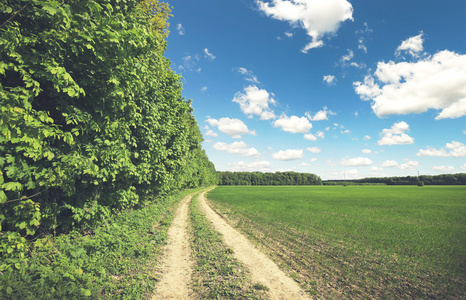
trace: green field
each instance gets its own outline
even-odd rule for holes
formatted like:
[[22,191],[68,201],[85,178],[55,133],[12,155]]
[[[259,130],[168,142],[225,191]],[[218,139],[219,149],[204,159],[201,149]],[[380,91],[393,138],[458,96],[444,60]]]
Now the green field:
[[221,186],[207,194],[213,207],[266,251],[299,282],[311,292],[324,297],[361,297],[408,298],[414,297],[465,298],[466,260],[466,186],[366,186],[250,187],[232,187]]

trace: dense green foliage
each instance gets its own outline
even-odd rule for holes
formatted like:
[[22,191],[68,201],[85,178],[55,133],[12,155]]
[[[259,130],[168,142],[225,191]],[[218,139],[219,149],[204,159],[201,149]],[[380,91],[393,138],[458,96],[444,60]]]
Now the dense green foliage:
[[28,263],[28,268],[22,272],[4,272],[0,278],[0,299],[142,299],[151,294],[157,278],[154,278],[156,261],[161,252],[162,247],[166,242],[167,232],[173,216],[173,208],[186,193],[162,199],[158,202],[137,210],[131,209],[124,209],[119,215],[110,217],[99,226],[94,227],[92,232],[85,233],[74,230],[68,234],[55,236],[49,235],[40,238],[28,245],[32,255]]
[[169,13],[168,5],[156,1],[124,0],[3,0],[0,4],[0,272],[5,276],[11,272],[26,272],[27,267],[32,268],[31,256],[39,245],[27,241],[43,234],[92,229],[126,208],[143,207],[183,188],[214,184],[217,180],[214,167],[201,147],[202,136],[193,115],[190,101],[185,101],[181,95],[181,77],[170,70],[170,61],[164,57]]
[[316,175],[308,173],[286,172],[265,173],[259,172],[224,172],[218,171],[217,173],[219,185],[322,185],[322,179]]
[[326,186],[302,187],[231,187],[221,186],[209,192],[208,197],[215,209],[232,219],[241,230],[263,245],[265,249],[273,249],[271,255],[296,272],[297,278],[303,282],[317,281],[315,288],[323,298],[339,298],[334,290],[328,288],[330,284],[339,292],[354,298],[461,298],[465,292],[466,271],[464,242],[466,235],[466,186],[456,186],[365,186],[332,187]]
[[459,173],[455,174],[429,175],[412,176],[398,177],[376,177],[366,178],[355,180],[330,180],[322,182],[325,185],[354,185],[375,184],[398,185],[417,185],[421,186],[426,185],[466,185],[466,173]]
[[190,206],[190,213],[191,229],[193,238],[192,245],[195,263],[193,270],[193,274],[194,290],[198,295],[200,299],[263,299],[263,293],[254,289],[254,285],[248,283],[250,276],[243,265],[233,257],[232,250],[224,245],[220,234],[213,229],[210,223],[201,211],[196,196]]

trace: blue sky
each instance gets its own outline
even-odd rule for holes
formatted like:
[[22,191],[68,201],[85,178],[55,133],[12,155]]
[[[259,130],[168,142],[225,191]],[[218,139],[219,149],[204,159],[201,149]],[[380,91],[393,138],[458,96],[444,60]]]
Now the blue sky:
[[284,171],[309,172],[330,179],[417,175],[466,172],[466,0],[412,0],[408,1],[390,0],[256,0],[171,0],[172,12],[166,55],[172,62],[172,68],[183,76],[183,97],[193,100],[194,113],[205,139],[203,146],[218,171]]

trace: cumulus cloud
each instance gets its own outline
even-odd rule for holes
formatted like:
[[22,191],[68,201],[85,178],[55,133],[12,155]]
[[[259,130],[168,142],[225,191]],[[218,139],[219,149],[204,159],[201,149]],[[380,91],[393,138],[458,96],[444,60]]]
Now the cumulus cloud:
[[466,156],[466,145],[460,142],[452,141],[452,143],[447,143],[446,146],[439,149],[432,148],[428,146],[427,147],[426,149],[420,149],[416,155],[419,156],[426,156],[443,157],[447,157],[451,156],[456,157],[462,157]]
[[372,138],[368,135],[366,135],[362,138],[365,140],[369,140]]
[[414,57],[418,57],[419,55],[423,50],[423,41],[422,37],[423,35],[422,31],[419,35],[411,37],[401,43],[401,45],[396,49],[395,54],[395,55],[400,56],[403,52],[407,52],[408,53],[412,56]]
[[346,158],[340,161],[341,166],[342,165],[353,166],[366,166],[372,164],[372,160],[368,159],[370,158],[361,157],[358,157],[354,158]]
[[319,111],[313,116],[309,113],[306,113],[306,115],[311,121],[315,121],[328,120],[328,115],[333,115],[337,114],[329,110],[328,109],[327,107],[323,107],[323,109]]
[[381,134],[382,138],[378,141],[378,145],[392,145],[413,144],[415,140],[404,132],[409,131],[409,126],[406,122],[402,121],[403,122],[396,123],[389,129],[383,129]]
[[252,71],[247,69],[243,67],[240,67],[236,70],[241,74],[246,76],[245,80],[246,80],[253,83],[257,84],[261,83],[257,80],[259,79],[254,75]]
[[235,142],[231,144],[224,143],[222,142],[218,142],[213,145],[213,148],[220,151],[227,151],[228,153],[237,154],[244,156],[258,156],[259,152],[254,148],[247,148],[247,144],[242,141],[238,141],[240,142]]
[[278,120],[274,121],[273,125],[276,127],[280,128],[284,131],[294,133],[305,133],[309,131],[312,127],[312,125],[306,117],[301,117],[293,116],[289,117],[284,114],[282,114]]
[[316,136],[322,139],[326,136],[325,135],[324,132],[320,131],[319,130],[316,134]]
[[321,149],[317,147],[309,147],[307,148],[306,149],[306,150],[311,152],[314,153],[320,153],[321,151]]
[[304,139],[312,141],[316,141],[317,139],[317,137],[311,133],[306,134],[304,135]]
[[215,56],[211,53],[209,51],[206,47],[204,50],[204,53],[205,57],[211,60],[213,60],[217,57]]
[[398,167],[399,169],[404,170],[414,170],[418,168],[419,166],[419,162],[415,161],[413,161],[406,159],[404,164],[400,164]]
[[281,150],[277,152],[272,154],[272,158],[276,160],[283,161],[296,160],[301,159],[304,157],[303,154],[303,150],[301,149],[291,150],[293,149],[289,149],[287,150]]
[[369,154],[373,152],[369,149],[363,149],[362,152],[366,154]]
[[263,172],[270,171],[269,166],[270,168],[270,162],[266,161],[259,161],[248,163],[241,161],[233,163],[229,163],[229,164],[232,168],[233,171],[261,171]]
[[227,117],[225,118],[221,118],[218,120],[210,118],[205,121],[209,123],[209,124],[213,126],[217,126],[220,131],[234,138],[241,138],[242,133],[243,134],[250,134],[255,136],[255,132],[254,130],[250,131],[247,127],[241,120],[233,118],[233,119]]
[[208,129],[205,134],[207,136],[217,137],[219,135],[210,129]]
[[259,89],[257,86],[253,85],[244,88],[244,93],[238,92],[234,97],[233,101],[239,104],[241,109],[244,113],[250,117],[254,115],[258,115],[263,120],[267,120],[272,119],[276,117],[273,110],[269,106],[269,104],[274,105],[277,103],[273,98],[273,94],[269,93],[264,89]]
[[451,166],[433,166],[432,169],[435,170],[441,171],[445,173],[455,173],[455,167]]
[[337,81],[337,80],[334,75],[324,75],[323,78],[323,82],[327,84],[329,86],[335,85]]
[[441,110],[435,119],[458,118],[466,115],[466,56],[445,50],[414,62],[379,62],[373,75],[368,75],[364,78],[364,82],[354,82],[353,85],[356,93],[364,100],[372,100],[372,109],[379,118],[395,114],[421,113],[431,109]]
[[177,24],[177,30],[180,35],[184,35],[185,31],[184,26],[183,28],[182,24]]
[[461,169],[464,171],[466,171],[466,162],[462,167],[461,165]]
[[398,166],[398,163],[396,161],[392,160],[388,160],[384,162],[381,165],[381,166],[386,167],[394,167]]
[[353,6],[346,0],[273,0],[269,2],[257,0],[259,10],[263,11],[266,15],[272,18],[288,22],[294,26],[298,26],[306,30],[307,34],[313,39],[301,50],[304,53],[313,48],[322,47],[324,43],[322,38],[327,35],[336,33],[341,23],[347,20],[352,20]]

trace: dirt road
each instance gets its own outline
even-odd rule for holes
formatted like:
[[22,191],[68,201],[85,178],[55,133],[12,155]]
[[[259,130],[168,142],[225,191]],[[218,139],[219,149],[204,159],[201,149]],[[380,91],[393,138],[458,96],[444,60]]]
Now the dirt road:
[[188,220],[188,210],[192,197],[191,195],[184,198],[177,209],[171,226],[168,231],[168,235],[165,261],[161,269],[163,271],[161,280],[157,285],[156,294],[151,300],[172,299],[191,299],[189,284],[191,277],[191,273],[192,263],[190,257],[190,248],[187,230]]
[[205,191],[199,195],[199,202],[207,218],[211,221],[214,228],[223,235],[224,243],[234,251],[234,256],[246,266],[250,271],[254,281],[259,282],[269,287],[269,295],[270,299],[310,299],[296,282],[279,269],[277,265],[261,252],[254,247],[243,235],[233,228],[211,209],[206,202],[205,195]]
[[[198,199],[203,211],[207,218],[212,224],[213,228],[223,235],[223,242],[233,250],[235,258],[244,264],[249,270],[251,274],[253,282],[263,284],[269,288],[268,295],[268,299],[310,299],[296,282],[279,269],[277,265],[251,244],[248,239],[227,223],[217,214],[213,211],[207,203],[205,197],[205,192],[201,192]],[[156,295],[153,296],[152,300],[166,299],[192,299],[196,298],[189,287],[191,276],[192,263],[190,259],[190,251],[189,240],[187,230],[189,205],[193,195],[184,198],[181,202],[177,210],[172,224],[168,232],[168,238],[166,250],[165,261],[161,268],[162,272],[161,279],[156,288]]]

